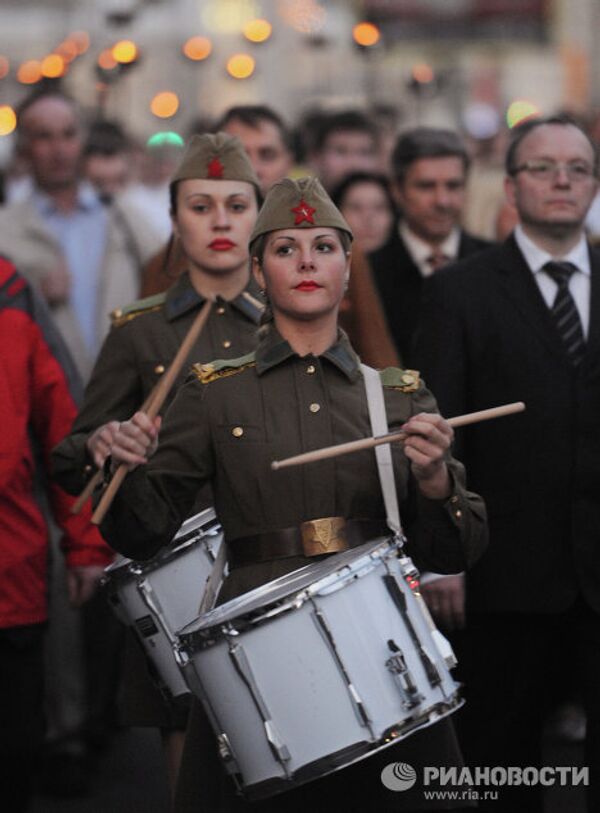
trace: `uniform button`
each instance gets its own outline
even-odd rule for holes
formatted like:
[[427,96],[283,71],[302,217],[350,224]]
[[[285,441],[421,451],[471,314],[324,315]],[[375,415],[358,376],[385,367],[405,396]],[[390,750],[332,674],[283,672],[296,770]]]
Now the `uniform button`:
[[312,413],[316,413],[320,411],[321,406],[317,403],[314,403],[310,404],[309,408]]
[[160,364],[155,367],[154,372],[159,375],[164,373],[165,369],[164,365]]
[[462,516],[462,511],[459,509],[455,511],[455,515],[456,519],[460,520]]
[[120,318],[123,314],[123,313],[122,309],[118,308],[119,309],[114,310],[113,314],[116,319]]
[[316,370],[315,366],[311,364],[311,365],[308,366],[306,370],[306,373],[310,375],[314,374],[316,371]]
[[457,495],[455,495],[451,497],[450,502],[454,504],[458,502],[459,499]]
[[92,466],[88,464],[84,468],[84,472],[85,474],[89,474],[92,470]]
[[224,348],[228,348],[231,347],[232,342],[230,340],[227,340],[223,341],[223,346]]
[[243,427],[237,426],[232,429],[232,435],[237,438],[241,437],[244,433]]
[[219,306],[216,310],[216,313],[219,315],[224,315],[225,313],[225,309],[223,306]]

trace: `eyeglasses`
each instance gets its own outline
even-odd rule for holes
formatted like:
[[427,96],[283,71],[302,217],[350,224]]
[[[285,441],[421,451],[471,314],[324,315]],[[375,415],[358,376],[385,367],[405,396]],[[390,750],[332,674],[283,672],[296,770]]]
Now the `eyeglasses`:
[[514,168],[510,174],[513,176],[521,172],[526,172],[534,178],[541,181],[546,181],[555,180],[559,172],[564,169],[569,180],[574,183],[586,181],[593,175],[593,170],[587,163],[579,161],[574,161],[566,163],[540,159],[527,161],[520,165]]

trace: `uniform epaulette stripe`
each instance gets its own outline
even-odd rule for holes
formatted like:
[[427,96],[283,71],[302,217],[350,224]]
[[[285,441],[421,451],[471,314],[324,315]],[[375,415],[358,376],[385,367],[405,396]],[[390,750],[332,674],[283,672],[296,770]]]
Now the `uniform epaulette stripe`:
[[124,313],[119,308],[111,314],[111,324],[115,327],[119,327],[143,314],[161,310],[164,304],[160,304],[153,307],[147,307],[142,309]]
[[254,360],[239,366],[231,367],[224,367],[220,369],[216,369],[212,364],[194,364],[192,368],[193,372],[201,383],[207,384],[220,378],[231,376],[241,372],[249,368],[257,366]]
[[383,387],[398,390],[407,393],[414,392],[418,390],[421,384],[421,380],[419,371],[389,367],[380,371],[380,376]]

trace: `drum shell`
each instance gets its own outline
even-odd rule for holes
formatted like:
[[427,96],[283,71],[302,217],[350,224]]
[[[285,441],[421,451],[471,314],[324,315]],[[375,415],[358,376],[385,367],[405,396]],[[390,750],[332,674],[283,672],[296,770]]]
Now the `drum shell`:
[[[202,636],[181,631],[182,650],[201,685],[200,698],[209,704],[216,726],[227,735],[247,796],[269,795],[348,764],[394,742],[450,713],[461,704],[456,685],[432,636],[430,626],[404,576],[393,546],[388,545],[386,556],[358,559],[353,575],[329,577],[310,587],[311,596],[284,613],[250,624],[237,624],[244,631],[223,636],[220,630],[210,630]],[[265,735],[264,723],[247,685],[232,664],[230,649],[239,645],[243,648],[259,691],[266,704],[280,742],[286,746],[291,757],[283,765],[275,757]],[[411,709],[406,708],[395,677],[386,664],[392,653],[388,640],[401,650],[422,699]],[[383,576],[392,576],[406,601],[407,610],[420,643],[435,666],[441,683],[432,687],[422,661]],[[347,685],[350,680],[369,720],[366,725]],[[331,648],[330,634],[343,665],[342,669]],[[236,628],[235,618],[229,627]]]

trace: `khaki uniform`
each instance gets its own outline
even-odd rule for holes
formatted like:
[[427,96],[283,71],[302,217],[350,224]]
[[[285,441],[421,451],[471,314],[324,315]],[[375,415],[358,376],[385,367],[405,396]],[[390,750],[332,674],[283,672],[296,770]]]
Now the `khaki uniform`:
[[[386,517],[373,450],[274,472],[270,461],[336,443],[342,443],[371,434],[364,384],[357,359],[344,334],[321,356],[298,357],[272,326],[255,352],[234,361],[200,366],[178,394],[165,420],[157,452],[147,466],[136,469],[125,481],[101,529],[105,537],[117,550],[137,558],[150,557],[180,524],[202,483],[212,482],[216,507],[228,543],[298,525],[305,520],[336,516],[351,519],[381,519]],[[429,500],[420,496],[400,444],[391,446],[402,517],[414,559],[439,572],[459,572],[480,557],[487,540],[485,509],[479,497],[465,490],[462,464],[448,457],[454,492],[446,501]],[[246,805],[236,800],[215,766],[215,748],[210,748],[202,713],[194,713],[188,731],[175,810],[246,810]],[[436,411],[435,400],[414,374],[391,368],[382,372],[389,427],[397,427],[418,411]],[[220,603],[314,560],[296,556],[233,567],[219,596]],[[261,810],[286,810],[305,809],[308,797],[316,794],[308,809],[352,809],[346,805],[318,807],[338,781],[326,779],[259,805]],[[459,760],[449,732],[441,724],[434,727],[444,742],[428,749],[432,740],[426,736],[424,753],[440,761],[423,764],[456,764]],[[382,787],[378,776],[365,786],[361,779],[354,788],[354,778],[362,771],[354,767],[339,774],[349,779],[348,800],[360,792],[377,794]],[[374,762],[367,760],[365,770],[372,774]],[[388,750],[384,764],[395,759]],[[400,803],[395,795],[390,808]]]

